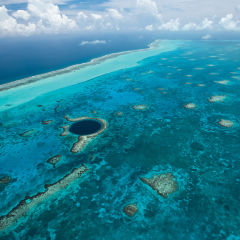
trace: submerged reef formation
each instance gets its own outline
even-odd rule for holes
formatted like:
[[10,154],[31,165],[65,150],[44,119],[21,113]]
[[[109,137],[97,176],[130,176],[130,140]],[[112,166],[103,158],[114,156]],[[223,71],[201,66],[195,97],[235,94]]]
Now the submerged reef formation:
[[59,135],[62,136],[67,136],[69,133],[68,129],[70,125],[66,125],[66,126],[59,127],[63,129],[63,132]]
[[135,215],[138,211],[138,208],[136,203],[132,204],[130,204],[125,206],[123,209],[124,213],[128,216],[131,217]]
[[52,164],[55,169],[55,167],[57,162],[59,162],[61,158],[61,155],[58,155],[54,156],[48,159],[47,162],[48,163]]
[[185,105],[184,108],[191,109],[195,109],[196,108],[196,104],[192,103],[189,103]]
[[[88,117],[70,118],[66,115],[64,117],[67,121],[72,122],[79,122],[85,120],[95,120],[101,123],[102,125],[100,130],[94,133],[86,135],[83,135],[79,136],[77,142],[74,143],[70,151],[73,153],[78,153],[83,150],[84,147],[91,141],[104,131],[107,127],[107,123],[104,119]],[[64,136],[68,135],[68,131],[69,125],[68,125],[64,127],[62,127],[64,130],[65,131],[61,134],[59,135]]]
[[42,124],[44,125],[48,125],[48,124],[52,123],[52,120],[42,120]]
[[207,100],[210,102],[223,102],[225,100],[226,96],[227,95],[214,95],[216,96],[212,96]]
[[117,111],[116,116],[121,116],[125,113],[121,112],[118,112]]
[[229,85],[227,84],[231,81],[227,80],[224,80],[220,81],[213,81],[216,83],[223,85]]
[[46,183],[45,187],[45,191],[44,192],[40,192],[35,195],[31,197],[30,196],[26,196],[24,200],[20,201],[18,205],[12,209],[9,213],[1,217],[0,218],[0,231],[5,229],[9,227],[13,224],[17,222],[19,218],[23,217],[27,212],[50,196],[56,193],[65,188],[72,182],[78,178],[80,178],[84,173],[88,171],[88,169],[85,165],[81,165],[81,167],[73,169],[70,173],[66,175],[58,181],[52,184],[47,185]]
[[57,113],[59,111],[57,111],[60,106],[59,104],[54,108],[54,112]]
[[0,184],[7,184],[11,181],[11,177],[9,176],[3,176],[5,177],[0,177]]
[[169,194],[170,194],[178,190],[178,185],[176,180],[172,173],[166,173],[168,174],[153,175],[153,176],[149,178],[145,178],[141,177],[140,178],[143,182],[144,183],[148,185],[160,195],[165,198],[167,198]]
[[34,129],[30,129],[32,130],[28,130],[24,132],[19,134],[21,137],[27,137],[33,134],[35,131]]
[[77,142],[74,143],[70,151],[73,153],[77,153],[81,151],[93,138],[94,137],[89,136],[91,137],[87,136],[79,136]]
[[234,122],[230,120],[220,119],[218,123],[220,125],[224,127],[231,128],[234,124]]
[[141,105],[135,105],[134,104],[133,109],[138,110],[144,110],[148,108],[148,106],[144,104],[139,104]]

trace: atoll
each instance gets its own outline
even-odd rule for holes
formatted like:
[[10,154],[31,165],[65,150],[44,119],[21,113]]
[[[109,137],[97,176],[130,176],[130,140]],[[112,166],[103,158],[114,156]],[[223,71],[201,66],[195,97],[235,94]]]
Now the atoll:
[[48,159],[47,162],[48,163],[52,164],[55,169],[55,167],[57,162],[59,162],[61,158],[61,155],[58,155],[54,156]]
[[212,96],[207,100],[210,102],[223,102],[225,100],[226,96],[227,95],[214,95],[216,96]]
[[123,209],[124,213],[128,216],[131,217],[135,215],[138,211],[138,209],[137,204],[133,203],[135,204],[130,204],[125,206]]
[[197,84],[198,87],[204,87],[206,85],[204,84]]
[[80,178],[84,173],[88,171],[88,168],[84,165],[81,166],[81,167],[73,169],[70,173],[66,175],[58,181],[52,184],[47,185],[46,183],[45,187],[45,191],[37,193],[37,194],[31,197],[27,196],[23,199],[25,200],[20,201],[18,205],[12,209],[9,213],[5,215],[0,217],[0,231],[5,229],[9,227],[18,221],[18,219],[26,215],[29,210],[30,210],[38,204],[42,202],[47,198],[52,195],[69,186],[69,184],[78,178]]
[[153,175],[152,177],[148,178],[144,178],[142,177],[140,178],[143,182],[144,183],[148,185],[160,195],[165,198],[167,198],[169,194],[170,194],[178,190],[178,185],[172,173],[166,173],[168,174]]
[[234,124],[234,122],[230,120],[220,119],[218,123],[220,125],[224,127],[231,128]]

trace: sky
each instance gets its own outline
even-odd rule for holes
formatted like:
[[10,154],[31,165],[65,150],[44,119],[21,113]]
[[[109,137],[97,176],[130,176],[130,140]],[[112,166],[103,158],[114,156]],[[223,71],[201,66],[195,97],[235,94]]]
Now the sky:
[[136,32],[140,31],[153,32],[161,31],[178,32],[204,32],[203,39],[210,39],[213,32],[240,32],[240,0],[140,0],[74,0],[0,0],[0,37],[15,37],[20,36],[47,35],[75,33],[120,32]]

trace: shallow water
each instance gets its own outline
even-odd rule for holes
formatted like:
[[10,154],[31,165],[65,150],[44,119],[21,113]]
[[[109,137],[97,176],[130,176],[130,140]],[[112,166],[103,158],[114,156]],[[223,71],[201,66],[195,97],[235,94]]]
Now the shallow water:
[[[0,113],[1,132],[0,137],[1,141],[0,176],[11,176],[11,183],[0,185],[0,215],[5,215],[27,195],[32,196],[43,190],[45,184],[54,183],[83,163],[90,169],[85,175],[57,193],[42,202],[9,228],[0,233],[1,239],[161,239],[217,239],[240,239],[240,210],[239,206],[240,196],[240,139],[239,122],[240,112],[239,108],[240,100],[240,41],[186,41],[177,43],[177,48],[144,59],[132,67],[108,73],[93,79],[43,94],[30,101]],[[88,116],[105,119],[108,125],[107,129],[93,140],[79,154],[72,154],[70,150],[77,137],[72,134],[65,136],[59,136],[62,131],[60,127],[69,124],[63,115],[74,117]],[[178,191],[164,198],[142,182],[139,177],[172,172],[178,183]],[[139,210],[134,217],[126,217],[122,208],[129,203],[137,203]],[[63,155],[55,168],[46,161],[57,154]],[[208,98],[214,95],[226,95],[224,102],[209,102]],[[220,119],[230,120],[234,122],[233,127],[227,128],[217,124]],[[137,110],[132,107],[143,103],[148,107],[143,110]],[[183,108],[188,103],[197,104],[195,109]],[[34,129],[28,136],[23,137],[18,134]],[[230,80],[227,86],[214,81]],[[52,120],[52,123],[45,125],[41,124],[41,120]]]

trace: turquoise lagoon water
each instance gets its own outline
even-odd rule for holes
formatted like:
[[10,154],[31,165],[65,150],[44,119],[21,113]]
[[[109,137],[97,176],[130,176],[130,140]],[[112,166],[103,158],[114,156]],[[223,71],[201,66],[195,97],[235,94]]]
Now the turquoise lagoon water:
[[[58,74],[32,83],[0,92],[1,155],[0,160],[0,176],[11,176],[11,181],[7,184],[0,184],[0,215],[5,215],[27,196],[32,196],[44,190],[44,185],[56,182],[83,163],[90,169],[85,175],[72,183],[66,188],[44,200],[8,228],[0,232],[0,239],[157,239],[198,239],[233,240],[240,239],[240,153],[240,128],[239,124],[240,110],[240,41],[162,41],[152,48],[136,52],[131,52],[62,74]],[[62,131],[60,127],[68,124],[63,115],[74,117],[88,116],[105,119],[108,124],[107,129],[90,143],[78,155],[70,152],[71,147],[76,140],[76,136],[71,134],[65,137],[59,136]],[[142,182],[140,178],[168,172],[172,172],[178,183],[179,189],[167,198],[163,198]],[[137,203],[139,210],[134,217],[126,217],[122,208],[129,203]],[[54,169],[47,161],[51,157],[59,154],[63,156]],[[222,127],[217,122],[221,119],[231,120],[235,124],[230,128]],[[215,95],[227,95],[223,102],[209,102],[208,98]],[[144,110],[134,110],[133,106],[143,104],[149,106]],[[18,135],[33,128],[34,133],[24,137]],[[197,104],[195,109],[187,109],[183,106],[189,103]],[[48,126],[41,124],[42,120],[53,120]],[[227,86],[216,81],[228,80]]]

